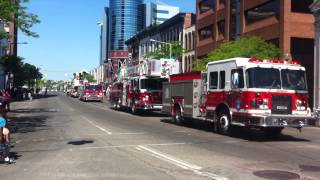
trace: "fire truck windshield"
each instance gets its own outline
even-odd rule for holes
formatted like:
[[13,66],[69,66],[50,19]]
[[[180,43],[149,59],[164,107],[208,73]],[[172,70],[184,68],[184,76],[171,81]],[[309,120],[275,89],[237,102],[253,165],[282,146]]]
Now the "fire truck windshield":
[[162,88],[162,81],[163,83],[164,79],[141,79],[140,81],[140,85],[141,89],[152,90],[161,90]]
[[102,90],[102,86],[99,86],[91,85],[89,86],[85,86],[85,89],[88,90]]
[[286,69],[281,71],[282,83],[283,89],[298,90],[307,90],[306,79],[305,75],[305,71],[299,70],[294,70]]
[[282,89],[295,90],[307,90],[305,74],[305,72],[301,70],[296,70],[284,69],[280,71],[279,69],[254,67],[255,68],[250,68],[246,70],[246,79],[248,88],[258,88],[277,89],[284,88]]
[[253,68],[247,69],[246,73],[246,77],[247,83],[248,88],[259,88],[276,89],[280,89],[281,87],[280,72],[278,69],[270,68],[264,68],[257,67]]

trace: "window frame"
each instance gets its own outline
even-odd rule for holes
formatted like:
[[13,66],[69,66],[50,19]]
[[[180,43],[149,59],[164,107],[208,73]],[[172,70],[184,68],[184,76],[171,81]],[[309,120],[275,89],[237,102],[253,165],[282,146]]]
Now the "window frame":
[[[217,90],[219,85],[219,75],[218,71],[213,71],[209,73],[209,89],[212,90]],[[217,77],[214,77],[216,80],[215,84],[212,83],[213,75]]]

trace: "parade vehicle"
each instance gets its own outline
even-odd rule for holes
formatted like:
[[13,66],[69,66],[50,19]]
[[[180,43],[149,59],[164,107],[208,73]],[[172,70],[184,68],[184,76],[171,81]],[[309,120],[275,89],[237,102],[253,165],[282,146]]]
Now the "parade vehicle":
[[80,92],[79,99],[85,101],[102,101],[103,99],[103,93],[102,89],[103,89],[101,84],[95,84],[86,82],[81,86],[80,87]]
[[171,75],[168,82],[163,84],[163,107],[162,112],[171,115],[176,123],[180,123],[184,121],[188,118],[207,120],[213,122],[213,126],[215,131],[222,134],[229,134],[232,128],[238,126],[252,128],[258,128],[271,135],[279,135],[284,127],[291,127],[300,129],[307,124],[311,117],[308,106],[308,93],[305,72],[305,68],[300,65],[298,61],[268,60],[253,58],[234,58],[232,59],[223,60],[208,63],[207,68],[207,72],[194,72],[186,74]]
[[162,59],[158,60],[154,59],[147,59],[142,61],[141,61],[139,65],[131,66],[130,67],[124,66],[120,71],[118,81],[113,84],[110,95],[110,101],[116,109],[124,108],[131,109],[132,113],[136,114],[145,111],[160,111],[162,108],[162,82],[166,82],[170,74],[179,73],[179,63],[172,59]]

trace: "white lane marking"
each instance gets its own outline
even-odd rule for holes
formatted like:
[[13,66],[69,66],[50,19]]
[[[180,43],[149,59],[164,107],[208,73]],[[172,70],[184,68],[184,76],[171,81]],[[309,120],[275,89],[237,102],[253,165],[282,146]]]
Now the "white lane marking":
[[96,149],[100,149],[117,148],[124,148],[129,147],[146,146],[175,146],[179,145],[192,144],[190,143],[166,143],[164,144],[142,144],[120,145],[103,146],[84,147],[82,148],[73,148],[69,149],[70,151],[77,150],[85,150]]
[[143,132],[139,132],[133,133],[135,132],[131,133],[130,132],[128,133],[115,133],[112,135],[138,135],[147,134]]
[[93,122],[91,121],[87,118],[83,116],[80,117],[87,121],[94,126],[100,130],[108,134],[108,135],[112,135],[112,132],[109,131],[102,127],[101,127]]
[[203,167],[196,166],[175,158],[169,155],[167,155],[163,153],[161,153],[146,147],[147,146],[145,146],[140,145],[135,148],[141,151],[145,151],[150,153],[154,156],[160,159],[171,163],[184,169],[191,170],[201,170],[202,168]]
[[222,177],[218,175],[208,172],[201,171],[203,168],[199,166],[183,161],[169,155],[156,151],[145,146],[140,145],[135,148],[138,150],[146,152],[151,153],[151,155],[157,158],[170,163],[183,169],[192,171],[194,173],[200,176],[206,177],[211,179],[220,180],[226,180],[229,178]]

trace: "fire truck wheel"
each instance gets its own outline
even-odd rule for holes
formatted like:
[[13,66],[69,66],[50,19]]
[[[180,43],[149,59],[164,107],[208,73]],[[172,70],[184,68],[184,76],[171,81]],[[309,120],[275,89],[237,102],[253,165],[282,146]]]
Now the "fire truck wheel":
[[137,108],[136,107],[134,100],[132,101],[131,112],[134,114],[138,114],[139,113]]
[[217,127],[216,129],[219,134],[229,135],[231,131],[230,119],[230,115],[227,113],[223,111],[224,112],[220,112],[217,117],[218,117],[217,122]]
[[113,102],[113,109],[116,110],[117,110],[117,103],[115,102]]
[[175,111],[174,118],[174,122],[177,124],[182,124],[183,123],[183,119],[181,110],[179,106],[176,106]]

